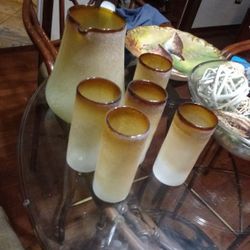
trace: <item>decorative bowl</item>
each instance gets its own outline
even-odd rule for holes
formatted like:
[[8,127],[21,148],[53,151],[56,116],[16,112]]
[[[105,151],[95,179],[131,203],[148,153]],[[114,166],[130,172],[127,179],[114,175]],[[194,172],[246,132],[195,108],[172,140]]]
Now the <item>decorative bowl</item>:
[[[218,73],[218,68],[222,65],[230,65],[238,67],[240,65],[233,65],[234,63],[224,60],[213,60],[211,61],[204,62],[194,67],[194,68],[189,76],[188,81],[188,85],[190,92],[192,98],[194,102],[199,103],[213,110],[216,114],[218,116],[219,122],[214,135],[217,142],[223,147],[231,153],[237,156],[246,160],[250,160],[250,98],[247,96],[249,92],[248,82],[246,78],[246,84],[243,90],[245,95],[248,102],[245,109],[249,111],[247,112],[239,114],[238,110],[231,109],[227,104],[231,102],[232,104],[232,100],[226,100],[222,98],[221,104],[219,101],[215,103],[212,96],[209,96],[207,89],[209,87],[204,88],[200,88],[201,84],[205,84],[204,81],[202,82],[207,71],[211,69]],[[211,81],[209,88],[213,87],[215,83]],[[244,70],[242,67],[242,76],[244,80]],[[221,89],[222,88],[218,87],[219,92],[221,93]],[[241,130],[243,125],[245,129]],[[241,70],[240,66],[237,70]],[[206,79],[206,83],[210,82]],[[224,118],[224,114],[226,118],[226,122]],[[228,125],[230,122],[230,126]]]
[[162,55],[166,55],[166,50],[167,50],[165,45],[172,40],[173,36],[177,34],[183,46],[182,51],[183,60],[176,56],[172,52],[167,51],[172,57],[173,61],[173,66],[171,78],[175,80],[186,81],[187,77],[190,73],[193,67],[202,62],[210,60],[221,59],[223,58],[221,51],[216,48],[211,44],[202,39],[195,36],[187,32],[184,32],[174,28],[170,27],[162,27],[151,25],[153,26],[140,26],[128,31],[126,37],[125,43],[127,48],[135,57],[139,57],[143,53],[148,53],[148,52],[161,54]]

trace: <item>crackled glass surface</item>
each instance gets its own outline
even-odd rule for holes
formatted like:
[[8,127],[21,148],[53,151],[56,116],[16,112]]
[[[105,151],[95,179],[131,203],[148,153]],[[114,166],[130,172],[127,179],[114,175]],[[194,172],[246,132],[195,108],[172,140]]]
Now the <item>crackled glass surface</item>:
[[139,58],[136,67],[133,80],[142,79],[151,80],[159,85],[164,88],[166,88],[171,74],[172,67],[172,63],[169,59],[164,56],[156,54],[150,53],[144,53],[146,54],[141,54]]
[[124,19],[112,12],[106,9],[87,6],[74,6],[69,9],[64,32],[59,51],[52,74],[49,78],[46,89],[46,98],[49,105],[53,112],[62,119],[69,123],[71,122],[76,86],[81,81],[89,77],[100,77],[108,79],[114,82],[123,90],[124,88],[124,46],[126,27]]
[[148,118],[141,112],[133,108],[124,106],[112,110],[107,114],[105,127],[101,139],[100,150],[93,182],[93,191],[98,198],[104,201],[114,203],[124,200],[127,196],[132,185],[138,165],[145,147],[145,144],[150,124]]
[[214,131],[218,121],[213,112],[202,106],[190,103],[186,103],[179,106],[176,112],[167,135],[162,145],[153,167],[154,176],[163,183],[172,186],[180,185],[184,182],[198,158],[203,149],[209,140]]
[[154,83],[150,81],[144,80],[133,80],[128,86],[125,96],[124,101],[125,105],[131,106],[143,112],[148,118],[150,122],[150,128],[148,137],[146,143],[145,151],[142,157],[141,161],[143,161],[145,157],[147,151],[149,147],[157,127],[163,111],[165,107],[167,99],[167,93],[165,89]]
[[95,170],[101,132],[104,125],[106,113],[111,109],[119,105],[121,94],[120,88],[111,81],[101,78],[90,78],[90,79],[83,81],[78,85],[77,90],[73,113],[72,123],[71,124],[67,152],[67,161],[70,167],[79,172],[91,172]]

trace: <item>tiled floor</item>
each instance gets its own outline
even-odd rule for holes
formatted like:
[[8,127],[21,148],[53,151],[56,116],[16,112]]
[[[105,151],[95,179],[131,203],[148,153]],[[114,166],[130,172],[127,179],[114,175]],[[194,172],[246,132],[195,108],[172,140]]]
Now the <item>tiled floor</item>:
[[27,34],[23,25],[22,18],[22,0],[0,0],[0,48],[13,47],[21,46],[31,44],[31,42]]

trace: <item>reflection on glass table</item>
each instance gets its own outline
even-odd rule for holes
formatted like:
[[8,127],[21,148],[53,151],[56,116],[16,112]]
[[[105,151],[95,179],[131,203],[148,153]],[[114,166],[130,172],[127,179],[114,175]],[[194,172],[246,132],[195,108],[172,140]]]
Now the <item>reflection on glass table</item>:
[[169,187],[158,182],[152,174],[152,166],[157,153],[164,138],[174,112],[179,103],[186,101],[179,99],[170,82],[168,89],[168,101],[154,138],[144,161],[138,169],[135,181],[128,197],[125,201],[112,205],[101,202],[93,196],[90,188],[93,176],[89,174],[78,174],[66,165],[66,154],[69,126],[54,115],[46,103],[44,94],[45,84],[41,85],[30,101],[24,115],[20,132],[19,147],[19,156],[20,170],[24,199],[24,204],[27,208],[35,231],[44,249],[186,249],[249,249],[250,221],[250,193],[249,162],[236,158],[211,141],[199,159],[185,183],[177,187]]

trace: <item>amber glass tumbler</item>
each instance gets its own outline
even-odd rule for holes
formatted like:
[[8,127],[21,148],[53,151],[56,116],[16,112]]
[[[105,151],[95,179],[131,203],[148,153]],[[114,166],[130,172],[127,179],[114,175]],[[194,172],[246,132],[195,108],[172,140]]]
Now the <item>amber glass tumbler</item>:
[[81,82],[77,88],[72,121],[69,136],[67,152],[67,161],[70,167],[79,172],[91,172],[95,170],[101,134],[101,132],[105,123],[105,117],[107,112],[112,108],[118,106],[121,98],[121,92],[118,86],[111,81],[101,78],[91,78]]
[[144,152],[145,144],[149,129],[150,126],[148,118],[140,111],[131,107],[122,106],[114,109],[108,112],[104,129],[101,140],[100,150],[93,182],[93,190],[96,196],[103,201],[113,203],[121,201],[127,197],[136,173],[136,171],[140,161],[142,153]]
[[153,173],[159,181],[167,185],[176,186],[183,184],[192,169],[200,154],[209,140],[215,129],[218,122],[217,118],[213,112],[206,108],[200,105],[191,103],[186,103],[179,106],[175,114],[167,135],[162,145],[153,167]]
[[137,63],[136,68],[133,79],[135,80],[140,79],[144,79],[152,81],[159,85],[165,89],[166,89],[171,73],[172,68],[172,64],[171,60],[164,56],[152,53],[143,53],[145,54],[141,54],[139,58]]
[[141,161],[145,160],[144,159],[158,125],[160,119],[163,111],[165,107],[167,99],[167,93],[165,89],[158,85],[150,81],[146,80],[134,80],[129,83],[125,96],[124,101],[125,105],[134,107],[143,112],[148,118],[150,122],[150,128],[148,137],[146,143],[145,151],[142,157]]

